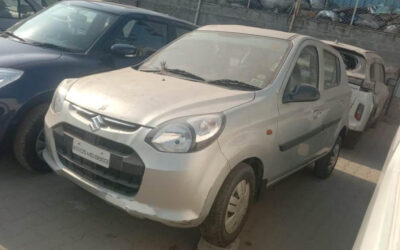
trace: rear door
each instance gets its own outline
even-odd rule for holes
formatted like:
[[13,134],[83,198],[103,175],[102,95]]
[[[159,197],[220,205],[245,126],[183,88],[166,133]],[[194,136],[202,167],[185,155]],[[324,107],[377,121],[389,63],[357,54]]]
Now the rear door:
[[349,88],[343,79],[345,70],[344,66],[341,62],[339,53],[328,47],[323,47],[321,51],[323,66],[323,83],[320,88],[321,99],[322,103],[320,107],[323,129],[322,133],[323,133],[325,137],[324,146],[321,150],[321,154],[330,150],[336,140],[337,132],[340,128],[338,127],[343,117],[348,115],[348,106],[350,95]]
[[300,48],[294,62],[289,76],[281,94],[280,93],[281,100],[278,106],[279,113],[278,126],[278,139],[280,152],[279,159],[280,165],[277,169],[274,177],[284,174],[306,163],[315,157],[321,149],[324,138],[320,131],[322,125],[321,114],[321,108],[322,104],[320,100],[307,102],[299,102],[283,103],[282,98],[285,93],[292,93],[300,85],[307,85],[315,88],[319,88],[320,82],[320,60],[317,42],[310,40],[304,42]]

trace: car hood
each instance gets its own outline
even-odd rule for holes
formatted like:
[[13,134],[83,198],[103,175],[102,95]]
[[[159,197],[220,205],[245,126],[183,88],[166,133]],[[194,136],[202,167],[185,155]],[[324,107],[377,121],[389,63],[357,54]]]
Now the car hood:
[[0,37],[0,67],[5,67],[22,69],[20,67],[28,64],[39,63],[45,61],[50,61],[58,59],[61,55],[61,52],[53,50],[42,48],[35,46],[14,41],[8,38]]
[[253,100],[255,93],[253,92],[229,89],[203,83],[191,81],[159,74],[137,71],[131,68],[127,68],[119,70],[90,76],[79,79],[71,88],[67,96],[68,101],[96,113],[124,121],[152,127],[156,126],[163,122],[174,118],[193,115],[221,112],[231,108]]

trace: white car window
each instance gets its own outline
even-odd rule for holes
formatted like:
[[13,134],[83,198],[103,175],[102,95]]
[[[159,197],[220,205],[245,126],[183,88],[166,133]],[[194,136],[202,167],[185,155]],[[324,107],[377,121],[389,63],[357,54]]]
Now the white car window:
[[324,51],[324,89],[329,89],[338,86],[340,83],[340,63],[338,58],[333,54],[327,51]]
[[318,53],[316,48],[312,46],[307,46],[302,52],[297,60],[297,61],[290,78],[285,90],[285,93],[291,93],[295,91],[298,86],[304,85],[308,85],[313,87],[318,88],[319,70]]

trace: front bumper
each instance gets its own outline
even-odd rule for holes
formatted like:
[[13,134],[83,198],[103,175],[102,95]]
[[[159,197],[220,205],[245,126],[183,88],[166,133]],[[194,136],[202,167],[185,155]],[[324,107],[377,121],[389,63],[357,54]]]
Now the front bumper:
[[183,154],[162,153],[157,151],[143,140],[152,128],[141,127],[133,132],[116,131],[110,128],[102,129],[94,133],[98,136],[131,147],[141,159],[145,167],[140,186],[136,194],[132,195],[124,195],[100,185],[66,167],[62,162],[55,143],[54,129],[62,123],[70,125],[91,134],[89,127],[90,122],[77,114],[72,108],[70,103],[65,102],[62,112],[54,114],[50,109],[45,119],[45,130],[47,142],[47,148],[43,154],[46,161],[54,171],[66,177],[90,192],[135,216],[161,222],[168,225],[179,227],[194,227],[200,225],[207,216],[217,194],[230,169],[228,162],[221,152],[217,141],[199,152]]

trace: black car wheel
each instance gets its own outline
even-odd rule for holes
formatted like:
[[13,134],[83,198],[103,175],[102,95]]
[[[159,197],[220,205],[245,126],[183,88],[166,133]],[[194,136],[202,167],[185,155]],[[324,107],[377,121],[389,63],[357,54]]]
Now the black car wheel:
[[50,104],[45,104],[41,104],[32,109],[26,116],[22,122],[17,129],[13,144],[14,154],[18,162],[26,169],[41,172],[46,172],[51,171],[47,164],[43,161],[42,157],[42,153],[45,148],[45,138],[43,129],[44,125],[44,118]]

